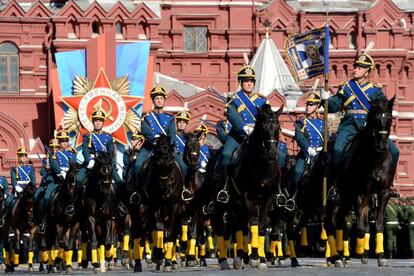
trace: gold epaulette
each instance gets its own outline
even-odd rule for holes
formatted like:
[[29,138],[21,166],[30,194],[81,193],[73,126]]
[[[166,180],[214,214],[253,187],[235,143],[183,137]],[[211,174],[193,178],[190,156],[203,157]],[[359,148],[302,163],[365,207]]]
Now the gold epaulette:
[[383,85],[381,83],[371,82],[372,83],[374,87],[381,88],[383,88]]

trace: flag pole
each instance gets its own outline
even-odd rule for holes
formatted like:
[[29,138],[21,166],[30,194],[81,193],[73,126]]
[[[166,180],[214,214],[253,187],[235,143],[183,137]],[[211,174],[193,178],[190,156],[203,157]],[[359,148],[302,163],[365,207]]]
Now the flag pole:
[[[328,136],[329,132],[328,115],[328,100],[325,100],[324,105],[324,139],[323,148],[324,168],[323,172],[322,195],[322,202],[323,210],[327,209],[326,208],[327,196],[327,185],[328,179],[327,180],[328,169],[327,171],[328,166],[327,161],[328,163]],[[328,10],[329,12],[329,5],[330,4],[326,3],[327,7],[326,14],[325,37],[325,61],[324,84],[324,90],[329,92],[329,46],[330,42],[329,25]]]

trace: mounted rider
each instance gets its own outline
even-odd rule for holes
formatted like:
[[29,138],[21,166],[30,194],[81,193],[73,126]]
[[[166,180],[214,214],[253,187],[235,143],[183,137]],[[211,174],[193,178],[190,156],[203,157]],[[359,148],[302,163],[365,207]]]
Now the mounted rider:
[[[141,123],[141,134],[145,136],[145,141],[137,157],[133,170],[134,175],[142,175],[142,168],[144,164],[149,158],[154,144],[160,135],[167,135],[170,139],[172,145],[176,137],[176,126],[174,116],[169,114],[164,111],[164,103],[167,94],[165,88],[160,85],[157,85],[151,89],[150,95],[154,106],[153,111],[152,111],[144,116]],[[180,167],[184,177],[187,172],[187,167],[182,159],[176,153],[175,158]]]
[[[17,157],[16,166],[11,168],[10,175],[11,173],[12,192],[6,199],[6,205],[8,209],[12,208],[12,202],[14,198],[19,198],[26,187],[26,186],[31,185],[34,189],[36,185],[36,179],[35,170],[30,161],[28,157],[28,152],[27,147],[23,145],[17,148]],[[28,210],[28,215],[27,219],[29,225],[34,225],[33,216],[33,210]]]
[[211,155],[209,146],[206,143],[206,139],[209,131],[208,130],[207,126],[203,124],[199,124],[201,125],[195,129],[195,132],[199,140],[200,146],[200,154],[198,164],[200,173],[205,173],[210,155]]
[[[345,147],[365,125],[368,113],[371,107],[371,102],[380,98],[385,98],[380,85],[370,81],[370,74],[375,68],[375,64],[373,58],[365,52],[354,61],[353,78],[348,81],[343,83],[339,86],[338,91],[335,95],[331,96],[328,91],[321,91],[321,100],[328,100],[328,113],[334,113],[342,110],[344,113],[337,130],[335,143],[333,149],[333,157],[330,162],[330,175],[335,179],[340,169]],[[388,145],[391,156],[394,174],[397,166],[399,155],[399,151],[395,144],[390,140],[388,140]],[[336,195],[336,185],[331,189],[328,196],[333,199]]]
[[101,108],[97,108],[92,114],[91,118],[93,124],[94,130],[83,136],[82,147],[82,154],[84,158],[84,162],[81,168],[75,178],[75,183],[77,191],[84,185],[91,171],[95,165],[95,159],[104,152],[110,153],[113,168],[112,173],[112,178],[115,183],[115,187],[121,184],[122,180],[118,174],[116,169],[116,165],[114,149],[114,143],[112,135],[103,131],[103,127],[106,119],[106,114]]
[[250,135],[253,131],[254,126],[256,121],[256,117],[258,113],[257,108],[266,104],[266,99],[258,94],[253,92],[255,85],[255,73],[252,67],[248,66],[244,66],[239,71],[237,75],[237,79],[240,85],[241,90],[234,94],[234,95],[226,105],[226,112],[228,120],[232,127],[230,132],[226,139],[223,150],[222,169],[223,175],[227,180],[228,174],[228,166],[235,163],[236,160],[232,159],[233,153],[240,148],[240,144],[242,140],[242,135]]
[[186,141],[185,130],[186,129],[191,118],[189,113],[186,111],[180,111],[182,112],[178,112],[176,116],[175,115],[176,123],[177,133],[174,140],[175,148],[178,155],[182,158],[183,158]]
[[140,132],[136,132],[131,135],[130,142],[131,146],[124,152],[123,159],[123,173],[122,178],[126,181],[128,173],[135,162],[138,154],[140,151],[143,144],[145,140],[145,138]]
[[300,148],[300,150],[296,158],[296,163],[293,176],[291,180],[293,183],[294,187],[298,187],[300,181],[304,172],[306,163],[310,162],[310,160],[314,160],[323,148],[323,143],[324,139],[323,136],[325,125],[324,120],[319,117],[318,109],[321,101],[319,93],[313,92],[308,97],[306,103],[306,118],[297,120],[295,123],[295,139]]

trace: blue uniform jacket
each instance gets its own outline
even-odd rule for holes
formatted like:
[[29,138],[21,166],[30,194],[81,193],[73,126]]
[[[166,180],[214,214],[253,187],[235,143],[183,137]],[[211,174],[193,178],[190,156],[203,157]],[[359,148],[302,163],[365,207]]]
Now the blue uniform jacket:
[[316,148],[324,146],[323,144],[324,120],[317,118],[312,119],[308,117],[308,118],[297,120],[295,123],[295,139],[302,151],[306,151],[309,146]]
[[155,139],[156,135],[160,135],[165,134],[170,137],[172,144],[175,138],[176,132],[175,118],[171,115],[164,112],[162,113],[151,112],[145,116],[141,124],[141,132],[146,139],[143,145],[151,148],[151,143],[150,141]]
[[34,186],[36,185],[36,177],[34,168],[30,165],[20,165],[17,167],[18,169],[18,177],[17,179],[16,173],[16,167],[12,167],[10,174],[11,174],[11,180],[13,189],[13,191],[18,184],[22,187],[23,187],[28,184],[30,184]]
[[174,141],[174,143],[177,154],[183,157],[184,153],[184,152],[186,141],[187,140],[184,133],[180,134],[176,134]]
[[114,146],[113,139],[112,135],[105,132],[102,132],[99,134],[92,132],[92,145],[93,146],[89,147],[89,142],[91,134],[86,134],[83,136],[82,149],[82,153],[86,164],[90,159],[94,158],[90,155],[94,155],[96,156],[100,154],[102,152],[107,152],[111,154],[113,164],[115,162],[114,155]]
[[9,184],[6,177],[4,176],[0,176],[0,184],[4,191],[3,193],[6,195],[10,194],[9,193]]

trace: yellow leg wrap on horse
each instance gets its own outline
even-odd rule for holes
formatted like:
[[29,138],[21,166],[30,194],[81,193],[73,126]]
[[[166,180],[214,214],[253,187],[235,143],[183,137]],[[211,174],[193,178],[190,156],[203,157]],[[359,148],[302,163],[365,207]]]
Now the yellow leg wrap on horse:
[[238,247],[238,243],[236,242],[234,243],[233,244],[233,252],[236,253]]
[[46,251],[41,251],[40,254],[40,258],[42,263],[47,263],[48,259],[48,252]]
[[349,245],[349,240],[344,240],[343,243],[344,250],[342,251],[344,251],[344,255],[345,257],[349,257],[350,256]]
[[176,248],[176,245],[174,244],[172,252],[172,259],[170,260],[175,261],[177,260]]
[[151,232],[152,238],[152,240],[154,244],[153,246],[156,246],[157,238],[157,232],[158,231],[154,230]]
[[220,237],[217,237],[217,241],[219,253],[219,259],[227,258],[227,249],[226,244],[223,237],[222,236],[218,236]]
[[97,250],[98,249],[92,249],[91,252],[91,262],[92,264],[96,264],[98,263]]
[[341,251],[345,250],[343,248],[344,245],[343,244],[343,230],[336,230],[336,243],[337,251]]
[[143,258],[144,254],[147,254],[151,256],[151,252],[149,251],[147,251],[146,253],[145,248],[144,246],[139,246],[139,254],[141,261]]
[[105,246],[103,245],[102,244],[99,248],[98,254],[99,262],[101,263],[105,261]]
[[328,242],[326,242],[325,259],[326,258],[330,258],[331,256],[331,252],[330,247]]
[[285,247],[285,254],[288,256],[290,256],[290,247],[288,242],[286,249]]
[[205,244],[201,244],[200,247],[199,252],[199,256],[201,257],[205,257],[206,255],[206,246]]
[[375,252],[376,254],[383,253],[384,253],[383,240],[383,233],[376,233],[376,247]]
[[81,245],[82,251],[82,260],[87,260],[87,243],[82,243],[82,247]]
[[4,252],[4,261],[5,265],[9,265],[10,263],[9,252],[5,251],[7,252]]
[[321,229],[320,239],[323,240],[327,240],[327,234],[325,229],[323,225],[322,226],[322,231]]
[[83,252],[80,248],[77,252],[77,262],[79,265],[82,261],[83,256]]
[[294,243],[293,240],[289,240],[288,243],[288,245],[290,253],[290,258],[295,258],[297,257],[295,251]]
[[64,249],[59,249],[58,252],[57,257],[58,257],[63,260],[64,258]]
[[194,256],[196,252],[195,253],[196,249],[196,240],[194,239],[190,239],[188,246],[188,254]]
[[128,258],[129,260],[133,260],[134,256],[133,258],[133,250],[129,250],[128,253]]
[[277,241],[274,241],[272,240],[269,247],[269,251],[275,258],[276,256],[276,251]]
[[18,265],[19,263],[19,254],[13,253],[13,263],[14,265]]
[[333,235],[329,235],[328,238],[328,242],[330,247],[331,255],[331,256],[335,256],[338,255],[336,248],[336,243],[335,239]]
[[196,245],[195,252],[195,257],[197,261],[199,257],[199,249]]
[[4,259],[6,255],[6,252],[4,248],[2,250],[2,255]]
[[133,242],[133,258],[136,259],[141,259],[141,257],[139,253],[139,249],[140,247],[139,243],[139,239],[134,239]]
[[173,251],[173,242],[167,242],[166,244],[166,248],[165,259],[171,260],[172,259]]
[[258,225],[254,225],[250,227],[251,233],[251,244],[252,248],[258,248],[259,246],[259,242],[258,229]]
[[259,257],[265,257],[265,236],[259,236],[259,244],[258,251]]
[[112,256],[112,258],[115,258],[113,259],[117,258],[117,250],[118,246],[114,247],[116,246],[111,246]]
[[33,264],[33,261],[34,255],[33,251],[29,251],[28,254],[28,261],[27,259],[28,264]]
[[113,253],[114,249],[114,247],[115,246],[111,245],[111,248],[105,252],[105,256],[108,260],[109,259],[114,257]]
[[214,246],[213,239],[211,236],[208,236],[207,240],[208,242],[208,246],[209,250],[214,250]]
[[129,244],[130,236],[128,235],[124,235],[123,240],[123,241],[122,249],[124,252],[129,251]]
[[65,261],[67,266],[72,266],[73,251],[71,250],[69,250],[65,252]]
[[48,250],[48,265],[52,265],[54,261],[53,258],[53,250]]
[[59,250],[55,249],[53,250],[52,251],[52,260],[55,261],[55,260],[58,255]]
[[250,247],[248,236],[243,236],[243,248],[244,252],[246,252],[250,255],[251,252],[248,250],[250,250],[249,247],[250,249],[249,245]]
[[364,250],[364,238],[357,238],[356,251],[356,253],[360,255],[361,254],[363,254]]
[[[145,244],[145,253],[149,255],[151,255],[151,249],[149,241],[146,241]],[[144,254],[144,251],[140,251],[143,252],[140,254]]]
[[301,243],[300,241],[301,246],[308,246],[307,233],[307,229],[306,227],[302,227],[301,230]]
[[236,234],[236,245],[237,243],[236,251],[239,250],[244,250],[244,246],[243,242],[244,242],[243,238],[243,234],[242,231],[237,231]]
[[188,225],[182,225],[181,241],[188,241]]
[[276,243],[277,253],[277,257],[283,257],[283,248],[282,243],[281,241],[277,241]]
[[370,235],[369,233],[365,233],[364,240],[364,250],[365,250],[369,251],[369,247]]
[[157,239],[156,247],[159,248],[161,248],[162,250],[163,246],[163,241],[164,235],[163,231],[157,231],[156,235]]

